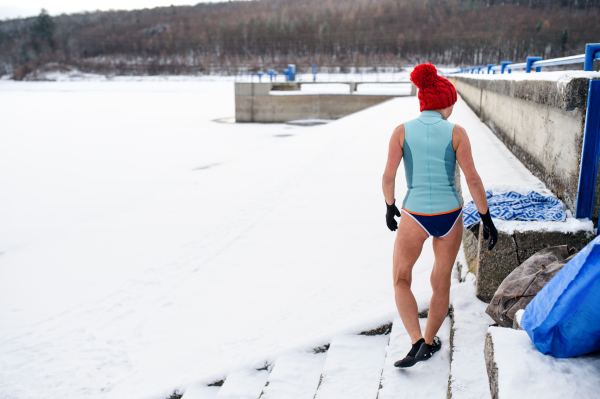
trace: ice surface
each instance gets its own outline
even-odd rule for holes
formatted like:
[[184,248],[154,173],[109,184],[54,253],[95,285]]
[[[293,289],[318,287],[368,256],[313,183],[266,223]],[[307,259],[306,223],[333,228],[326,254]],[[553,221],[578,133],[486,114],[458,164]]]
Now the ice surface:
[[376,399],[378,392],[379,384],[386,354],[385,349],[389,341],[389,335],[377,335],[373,336],[359,335],[344,335],[333,338],[329,349],[323,370],[323,377],[314,399]]
[[[307,349],[322,345],[341,333],[360,332],[391,321],[396,313],[391,278],[392,252],[395,235],[386,228],[381,183],[390,134],[398,124],[420,115],[416,97],[397,98],[323,126],[299,127],[277,124],[224,124],[212,120],[234,116],[233,78],[210,81],[147,77],[103,81],[33,82],[0,81],[0,107],[3,111],[0,133],[0,302],[0,397],[25,398],[161,399],[223,379],[242,366],[252,370],[292,349]],[[414,269],[412,287],[420,310],[428,308],[433,254],[429,239]],[[453,120],[465,125],[471,137],[480,137],[486,128],[459,102]],[[488,187],[493,171],[480,156],[475,162]],[[404,196],[406,183],[401,168],[396,179],[396,199]],[[504,151],[500,142],[482,140],[480,150]],[[273,136],[294,134],[283,139]]]
[[334,120],[322,119],[301,119],[299,120],[294,120],[286,122],[287,125],[306,126],[310,126],[321,125],[329,123],[333,121]]
[[264,388],[269,375],[269,370],[247,370],[243,369],[234,371],[229,374],[223,385],[217,394],[215,399],[258,399]]
[[489,331],[492,337],[494,348],[494,359],[498,368],[498,384],[499,398],[544,398],[548,399],[577,398],[595,398],[599,397],[598,387],[600,387],[600,354],[587,355],[564,359],[555,358],[551,356],[543,354],[536,349],[525,331],[490,326]]
[[[411,340],[399,317],[394,321],[382,375],[381,388],[378,395],[378,399],[396,399],[445,398],[447,394],[450,365],[450,334],[451,322],[450,318],[446,318],[437,334],[443,343],[441,349],[428,360],[424,362],[420,362],[409,368],[401,369],[394,366],[395,362],[405,357],[411,348]],[[427,319],[420,319],[421,328],[424,332]]]
[[[395,236],[385,225],[381,181],[390,134],[396,125],[419,114],[416,99],[409,97],[394,100],[322,126],[297,127],[280,124],[221,124],[211,120],[234,115],[233,82],[116,81],[100,82],[1,82],[0,105],[3,110],[0,153],[0,253],[0,393],[19,399],[48,396],[66,398],[166,398],[176,389],[220,380],[236,367],[261,367],[265,359],[291,347],[311,348],[328,342],[341,331],[373,328],[390,321],[396,312],[391,281],[392,246]],[[433,261],[430,241],[415,268],[414,291],[421,309],[427,308],[431,292],[428,280]],[[404,196],[404,176],[399,172],[397,196]],[[293,133],[284,139],[272,136]]]
[[316,353],[305,351],[296,351],[279,356],[276,361],[268,380],[268,384],[264,389],[261,399],[313,399],[317,390],[327,353]]

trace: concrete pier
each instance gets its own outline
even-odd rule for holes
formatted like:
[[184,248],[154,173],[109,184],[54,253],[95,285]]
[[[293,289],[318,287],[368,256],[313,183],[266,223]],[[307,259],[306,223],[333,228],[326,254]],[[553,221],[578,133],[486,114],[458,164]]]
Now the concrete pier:
[[[408,82],[325,82],[321,83],[303,82],[267,82],[263,83],[235,83],[235,94],[236,122],[281,123],[302,119],[325,119],[334,120],[362,110],[396,97],[400,97],[404,95],[367,95],[353,94],[359,84],[396,84]],[[273,95],[272,92],[281,91],[299,91],[302,84],[348,84],[349,88],[348,94],[323,94]],[[416,88],[413,84],[410,95],[416,95]]]

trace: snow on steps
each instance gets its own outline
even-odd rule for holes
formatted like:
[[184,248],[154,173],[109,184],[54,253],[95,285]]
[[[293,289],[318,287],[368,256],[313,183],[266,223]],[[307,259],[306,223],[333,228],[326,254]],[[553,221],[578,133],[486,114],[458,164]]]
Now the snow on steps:
[[[442,347],[439,352],[426,362],[418,363],[409,369],[399,369],[394,366],[394,362],[404,357],[411,350],[411,340],[400,319],[394,321],[382,376],[378,399],[425,398],[445,398],[448,390],[448,381],[450,370],[450,343],[451,319],[447,317],[437,333],[442,342]],[[426,319],[420,319],[422,332],[424,331]]]
[[260,396],[269,376],[268,370],[237,370],[237,371],[230,373],[216,396],[216,399],[256,399]]
[[327,355],[326,353],[302,352],[294,352],[279,357],[274,366],[260,399],[313,399],[318,386],[323,368]]
[[336,336],[332,341],[323,370],[321,383],[318,388],[315,399],[376,399],[381,377],[381,373],[386,355],[386,350],[389,340],[389,335],[377,335],[373,336],[359,335]]
[[[437,333],[442,341],[442,349],[430,360],[404,370],[394,367],[394,362],[404,357],[410,349],[410,339],[400,319],[394,320],[393,326],[388,324],[377,329],[357,335],[340,335],[333,338],[325,354],[322,350],[307,352],[293,352],[280,356],[276,361],[270,373],[267,369],[255,370],[240,370],[230,373],[221,387],[215,386],[189,387],[181,399],[338,399],[436,398],[443,399],[447,397],[450,368],[450,344],[451,320],[448,316]],[[425,328],[426,319],[420,319],[422,328]]]
[[541,398],[547,399],[580,398],[596,398],[600,397],[599,389],[600,385],[600,354],[593,354],[564,359],[542,354],[535,347],[525,331],[498,327],[490,327],[486,338],[485,355],[489,376],[489,381],[493,399],[518,399]]
[[195,385],[187,388],[181,399],[216,399],[218,393],[221,387],[219,386],[199,386]]

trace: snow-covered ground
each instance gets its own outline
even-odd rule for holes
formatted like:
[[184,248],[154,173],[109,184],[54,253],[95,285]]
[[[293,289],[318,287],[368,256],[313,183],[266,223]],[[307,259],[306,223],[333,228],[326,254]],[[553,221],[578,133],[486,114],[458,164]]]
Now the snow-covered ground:
[[[15,398],[163,398],[190,382],[210,382],[225,375],[229,370],[290,347],[325,343],[338,332],[391,320],[395,310],[391,280],[391,251],[395,235],[386,228],[380,183],[390,133],[396,125],[419,114],[415,98],[398,99],[323,126],[306,127],[215,123],[213,119],[234,116],[232,82],[21,82],[1,81],[0,107],[3,111],[0,153],[0,252],[0,396]],[[431,291],[427,280],[433,257],[429,248],[417,265],[415,279],[425,283],[415,287],[420,306],[426,308]],[[398,198],[403,195],[404,178],[399,173]]]
[[496,327],[490,327],[489,332],[493,341],[494,359],[498,369],[498,390],[500,398],[547,398],[551,399],[572,398],[600,398],[598,391],[600,384],[600,356],[594,354],[579,356],[571,358],[556,358],[552,356],[545,355],[538,351],[525,331]]
[[[25,76],[25,81],[57,81],[61,82],[76,81],[145,81],[168,81],[175,82],[188,81],[205,82],[209,81],[228,82],[234,81],[243,82],[265,82],[269,81],[286,82],[286,76],[281,72],[273,78],[265,74],[261,77],[254,73],[239,73],[235,75],[208,74],[204,75],[161,75],[143,76],[87,73],[70,66],[60,66],[56,64],[49,64]],[[296,73],[296,81],[303,82],[344,82],[348,81],[361,82],[408,82],[410,73],[414,67],[407,67],[399,71],[377,71],[343,73],[330,71],[321,71],[314,75],[310,73]],[[11,74],[0,76],[0,80],[9,80],[13,78]],[[440,71],[454,71],[457,69],[440,68]]]
[[[174,390],[197,389],[245,367],[262,367],[265,359],[331,342],[332,337],[371,329],[396,318],[391,277],[391,255],[395,235],[385,226],[381,179],[389,137],[394,126],[419,115],[416,97],[398,98],[324,125],[305,127],[276,124],[228,124],[213,121],[234,116],[233,81],[157,80],[139,81],[0,82],[0,109],[4,110],[0,134],[0,276],[0,398],[167,398]],[[452,374],[453,397],[483,397],[486,387],[483,342],[490,319],[483,313],[485,305],[475,298],[473,277],[459,284],[455,273],[451,295],[456,314]],[[413,272],[413,287],[420,309],[427,309],[431,290],[428,280],[434,258],[429,239]],[[491,133],[460,100],[451,119],[464,125],[471,134],[493,137],[474,141],[474,154],[498,145]],[[494,166],[475,159],[487,188]],[[398,171],[396,198],[404,197],[404,172]]]

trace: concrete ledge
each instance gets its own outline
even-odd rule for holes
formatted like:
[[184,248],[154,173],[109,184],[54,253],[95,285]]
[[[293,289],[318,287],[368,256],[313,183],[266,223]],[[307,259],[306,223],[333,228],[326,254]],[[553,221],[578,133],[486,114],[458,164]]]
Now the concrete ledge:
[[494,350],[493,341],[490,333],[488,332],[486,336],[484,348],[484,354],[486,366],[487,369],[490,388],[491,398],[494,399],[499,399],[498,386],[498,369],[497,365],[494,360]]
[[[364,84],[368,82],[339,82],[349,85],[348,94],[320,94],[292,93],[300,90],[301,82],[266,82],[264,83],[235,83],[235,102],[236,122],[275,123],[283,123],[294,120],[309,119],[335,120],[378,104],[401,95],[368,95],[352,94],[358,84]],[[280,92],[293,92],[285,95],[270,95],[271,91]],[[411,95],[416,95],[416,88],[412,85]]]
[[236,122],[283,123],[294,120],[305,119],[314,119],[335,120],[378,104],[396,97],[387,95],[356,95],[316,94],[314,95],[258,96],[236,96]]
[[[533,102],[538,104],[560,109],[566,111],[571,111],[577,109],[585,109],[587,104],[587,98],[589,87],[589,78],[572,78],[565,83],[558,84],[554,81],[534,80],[477,79],[476,77],[459,76],[455,78],[458,83],[465,83],[473,87],[479,91],[484,90],[508,96],[514,98]],[[480,116],[478,111],[474,107],[474,111]],[[470,96],[472,101],[477,99]]]
[[[575,212],[580,162],[589,82],[589,78],[570,78],[562,81],[520,80],[478,78],[474,76],[457,76],[454,81],[457,90],[468,105],[479,117],[504,143],[511,152],[537,177],[564,202],[571,212]],[[600,207],[600,185],[597,184],[597,192],[595,197],[594,214],[596,220]]]
[[[594,232],[588,228],[576,231],[550,231],[534,228],[536,222],[521,222],[524,227],[517,230],[504,230],[503,226],[496,222],[499,236],[497,244],[491,252],[487,250],[488,241],[483,239],[483,230],[478,224],[468,230],[463,228],[462,243],[468,270],[476,275],[476,295],[482,301],[489,303],[502,281],[519,265],[537,252],[547,247],[565,244],[580,250],[588,244],[594,237]],[[455,185],[464,206],[464,202],[460,182],[460,168],[456,166]],[[574,222],[580,223],[573,219],[569,219]],[[549,223],[561,223],[559,222],[545,222]]]
[[487,251],[487,241],[483,241],[483,229],[475,226],[470,231],[466,229],[463,238],[463,246],[469,269],[476,274],[476,295],[482,301],[489,303],[502,281],[519,265],[537,252],[547,247],[565,244],[580,250],[593,239],[593,233],[586,230],[568,233],[536,230],[508,232],[499,230],[499,240],[492,251]]

